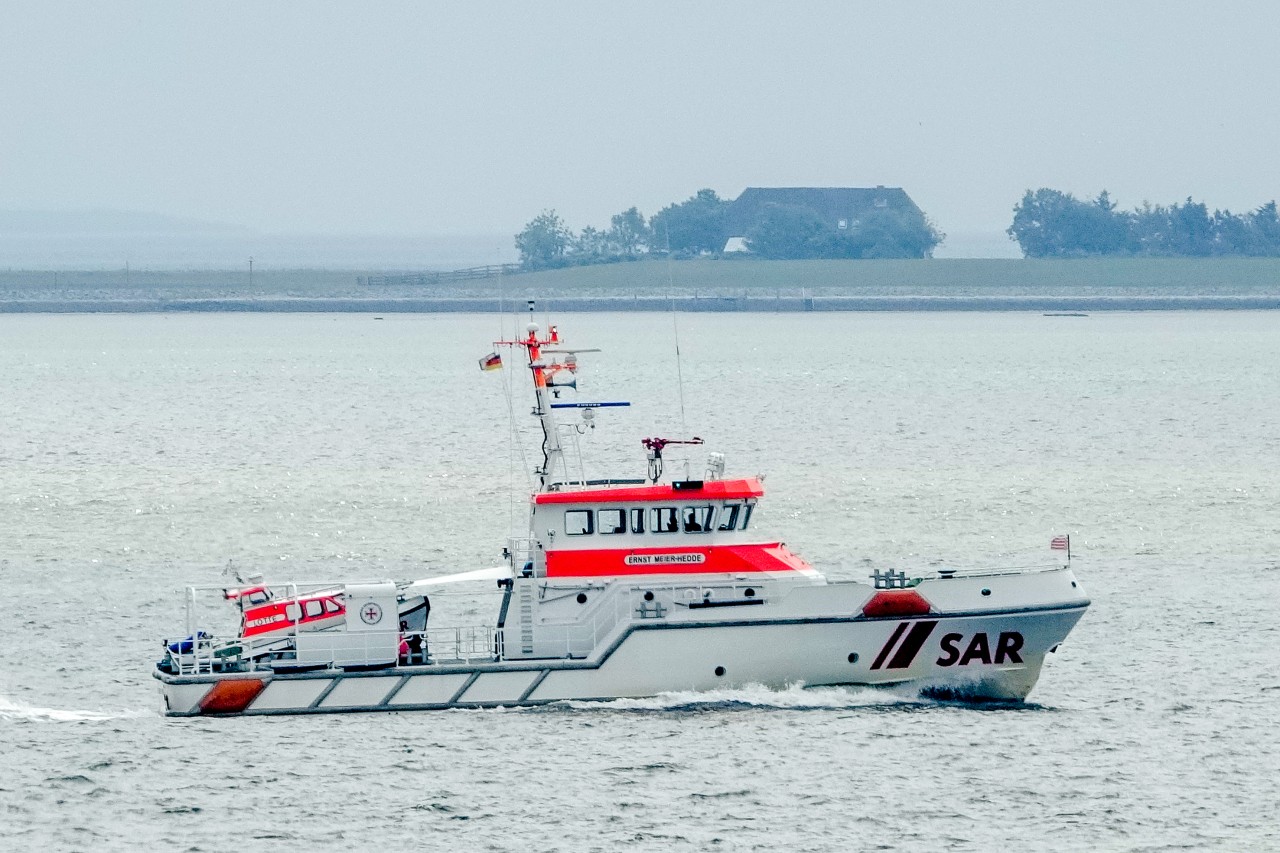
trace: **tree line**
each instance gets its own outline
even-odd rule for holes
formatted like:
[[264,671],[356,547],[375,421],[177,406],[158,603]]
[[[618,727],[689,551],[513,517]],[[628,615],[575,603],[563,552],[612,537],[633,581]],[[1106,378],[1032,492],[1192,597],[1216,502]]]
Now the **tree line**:
[[[720,198],[714,190],[702,189],[686,200],[666,206],[647,220],[634,206],[611,217],[607,230],[588,226],[574,234],[555,210],[546,210],[531,220],[515,238],[522,265],[531,270],[636,260],[648,254],[660,253],[679,258],[721,254],[729,237],[727,217],[731,201]],[[856,228],[838,230],[825,223],[817,212],[802,206],[772,205],[766,208],[744,236],[745,246],[753,255],[772,259],[926,257],[944,237],[920,212],[889,209],[869,211]]]
[[609,227],[604,230],[589,225],[577,233],[571,231],[555,210],[545,210],[528,223],[516,237],[516,245],[523,265],[531,270],[635,260],[652,252],[672,252],[678,256],[720,252],[727,239],[724,235],[725,215],[730,202],[722,199],[711,189],[702,189],[686,201],[668,206],[648,219],[634,206],[611,217]]
[[1206,205],[1188,197],[1184,203],[1168,206],[1145,204],[1130,211],[1118,211],[1105,190],[1094,200],[1081,200],[1058,190],[1043,188],[1027,192],[1014,209],[1013,223],[1006,231],[1028,257],[1144,256],[1167,257],[1254,256],[1280,257],[1280,221],[1275,200],[1247,213],[1233,214],[1228,210],[1209,211]]
[[[1083,200],[1060,190],[1044,188],[1028,191],[1014,207],[1008,234],[1029,258],[1108,256],[1198,257],[1221,256],[1280,257],[1280,213],[1274,200],[1244,214],[1213,210],[1189,197],[1182,203],[1168,206],[1146,203],[1132,210],[1119,210],[1105,189],[1095,199]],[[630,261],[658,252],[676,257],[721,256],[727,239],[729,201],[704,188],[686,200],[666,206],[648,219],[634,206],[611,217],[608,228],[588,226],[575,234],[554,210],[542,211],[515,238],[523,267],[535,269]],[[813,210],[804,206],[768,205],[745,233],[745,247],[754,256],[769,259],[857,258],[921,258],[929,256],[944,237],[919,210],[890,208],[868,211],[852,229],[836,229]]]

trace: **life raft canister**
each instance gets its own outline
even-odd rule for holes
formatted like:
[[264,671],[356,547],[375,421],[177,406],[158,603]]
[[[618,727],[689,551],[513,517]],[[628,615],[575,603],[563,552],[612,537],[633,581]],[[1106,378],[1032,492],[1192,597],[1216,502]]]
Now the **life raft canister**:
[[862,608],[863,615],[872,618],[928,615],[932,609],[928,601],[913,589],[878,590]]

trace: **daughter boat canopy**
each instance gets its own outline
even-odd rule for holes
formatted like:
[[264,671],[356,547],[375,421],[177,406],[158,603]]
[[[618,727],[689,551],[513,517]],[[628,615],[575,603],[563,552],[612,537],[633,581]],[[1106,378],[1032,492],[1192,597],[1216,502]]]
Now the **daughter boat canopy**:
[[[496,342],[496,349],[523,350],[543,437],[537,491],[531,496],[528,537],[508,540],[500,567],[414,581],[373,580],[267,585],[261,577],[245,578],[235,588],[189,587],[184,638],[165,641],[155,672],[170,716],[284,714],[534,705],[569,700],[608,699],[759,684],[779,688],[792,684],[888,686],[922,695],[977,701],[1021,701],[1037,682],[1045,657],[1063,641],[1090,604],[1068,563],[1030,569],[942,570],[909,579],[904,572],[877,570],[864,581],[832,582],[762,528],[758,510],[765,488],[757,477],[724,477],[724,456],[713,452],[700,479],[665,477],[663,451],[672,444],[700,446],[703,439],[646,438],[647,478],[587,480],[579,462],[568,463],[581,429],[558,421],[557,411],[575,408],[589,425],[599,409],[627,404],[555,402],[562,390],[576,388],[579,350],[564,349],[555,325],[545,334],[531,321],[523,338]],[[478,627],[441,627],[431,620],[431,596],[476,581],[496,584],[500,597],[495,623]],[[235,629],[216,633],[205,599],[231,606]],[[480,362],[485,371],[504,367],[497,351]]]

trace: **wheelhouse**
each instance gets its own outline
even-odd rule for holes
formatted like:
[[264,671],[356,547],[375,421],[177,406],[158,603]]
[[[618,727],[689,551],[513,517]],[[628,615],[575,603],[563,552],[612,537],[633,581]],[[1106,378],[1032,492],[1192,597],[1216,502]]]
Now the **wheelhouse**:
[[568,577],[684,573],[811,572],[809,565],[777,543],[756,538],[750,526],[754,509],[764,489],[757,477],[735,480],[682,481],[635,486],[615,486],[537,493],[533,499],[533,533],[545,555],[545,577]]

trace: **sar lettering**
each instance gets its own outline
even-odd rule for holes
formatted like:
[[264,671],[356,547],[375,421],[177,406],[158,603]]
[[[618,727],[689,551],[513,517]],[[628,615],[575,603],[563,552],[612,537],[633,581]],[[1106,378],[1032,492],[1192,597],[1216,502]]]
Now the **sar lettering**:
[[941,638],[940,645],[942,654],[936,661],[937,665],[944,667],[956,665],[964,666],[974,663],[991,664],[1022,663],[1020,652],[1024,643],[1024,637],[1018,632],[1001,632],[996,641],[993,655],[991,643],[987,634],[982,632],[973,634],[965,645],[965,635],[958,633],[948,633]]

